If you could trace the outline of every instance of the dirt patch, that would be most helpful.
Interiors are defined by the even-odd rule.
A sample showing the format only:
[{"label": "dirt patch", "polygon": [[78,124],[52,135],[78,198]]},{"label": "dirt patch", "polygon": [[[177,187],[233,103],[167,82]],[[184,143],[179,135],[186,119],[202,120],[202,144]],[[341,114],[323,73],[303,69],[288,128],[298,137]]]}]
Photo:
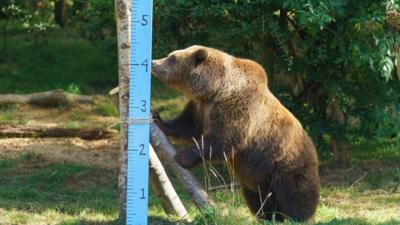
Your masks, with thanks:
[{"label": "dirt patch", "polygon": [[363,178],[369,174],[375,174],[387,170],[391,168],[396,168],[400,167],[397,164],[384,162],[375,160],[370,160],[359,164],[356,166],[333,166],[335,165],[325,166],[320,169],[321,183],[324,186],[347,186],[352,185],[363,179]]},{"label": "dirt patch", "polygon": [[26,153],[34,153],[43,157],[42,161],[50,162],[72,162],[82,164],[99,166],[99,167],[111,170],[115,169],[119,167],[118,159],[119,155],[119,141],[117,138],[113,139],[106,139],[102,140],[88,141],[77,138],[49,138],[45,139],[33,138],[11,138],[9,139],[0,139],[0,159],[4,159],[17,158]]},{"label": "dirt patch", "polygon": [[348,186],[350,185],[359,179],[363,177],[366,172],[359,168],[352,167],[348,168],[326,168],[321,170],[321,181],[322,185],[327,186]]}]

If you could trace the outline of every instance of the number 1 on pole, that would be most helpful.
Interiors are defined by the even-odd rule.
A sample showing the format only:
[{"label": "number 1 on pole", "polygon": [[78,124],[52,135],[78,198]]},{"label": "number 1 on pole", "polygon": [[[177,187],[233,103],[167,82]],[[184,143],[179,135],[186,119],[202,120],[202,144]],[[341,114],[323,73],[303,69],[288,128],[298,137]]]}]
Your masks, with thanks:
[{"label": "number 1 on pole", "polygon": [[128,128],[127,173],[126,225],[147,225],[148,209],[148,198],[149,146],[150,124],[150,108],[151,72],[152,30],[152,9],[153,5],[151,0],[131,0],[131,18],[130,63],[129,106],[128,120],[129,122]]}]

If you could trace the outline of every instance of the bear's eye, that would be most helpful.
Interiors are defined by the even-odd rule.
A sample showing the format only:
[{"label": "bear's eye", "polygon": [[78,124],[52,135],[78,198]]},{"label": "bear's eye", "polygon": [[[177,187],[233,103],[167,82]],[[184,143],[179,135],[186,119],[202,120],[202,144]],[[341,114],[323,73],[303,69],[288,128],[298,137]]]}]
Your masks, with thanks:
[{"label": "bear's eye", "polygon": [[171,55],[168,59],[168,62],[171,64],[175,64],[176,62],[176,56],[175,55]]}]

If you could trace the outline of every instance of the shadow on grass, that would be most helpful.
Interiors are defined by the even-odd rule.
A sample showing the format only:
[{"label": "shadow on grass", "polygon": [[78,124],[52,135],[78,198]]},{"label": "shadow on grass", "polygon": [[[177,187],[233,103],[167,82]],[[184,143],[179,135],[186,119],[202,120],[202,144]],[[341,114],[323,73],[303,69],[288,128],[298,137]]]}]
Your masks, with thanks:
[{"label": "shadow on grass", "polygon": [[345,219],[334,219],[328,222],[320,222],[315,224],[318,225],[396,225],[400,224],[400,221],[398,220],[394,220],[394,219],[383,222],[378,223],[376,222],[371,222],[365,219],[358,219],[349,218]]},{"label": "shadow on grass", "polygon": [[96,221],[82,220],[67,220],[57,224],[60,225],[118,225],[118,220],[103,221],[101,222]]},{"label": "shadow on grass", "polygon": [[[24,153],[18,159],[0,160],[0,209],[7,211],[11,211],[16,210],[22,213],[27,213],[27,219],[30,220],[30,215],[44,214],[48,211],[55,211],[60,214],[61,219],[66,218],[58,225],[85,225],[89,224],[108,225],[118,224],[117,218],[118,210],[118,176],[117,172],[91,166],[81,165],[73,163],[59,163],[49,162],[42,154],[28,153]],[[177,221],[168,220],[164,217],[152,216],[149,219],[149,224],[176,224]],[[154,204],[154,197],[152,194],[149,199],[150,205]]]},{"label": "shadow on grass", "polygon": [[[60,225],[118,225],[118,220],[100,221],[102,222],[97,221],[83,220],[67,220],[57,224]],[[148,216],[148,225],[178,225],[176,224],[181,225],[186,224],[188,223],[185,223],[169,220],[165,218],[161,217],[154,216],[150,216],[149,218]]]},{"label": "shadow on grass", "polygon": [[74,215],[79,215],[84,211],[90,213],[103,215],[107,217],[112,217],[116,215],[118,204],[118,195],[117,176],[116,172],[94,167],[70,163],[54,163],[47,161],[43,156],[30,153],[22,155],[19,159],[3,160],[0,161],[0,207],[4,210],[18,210],[36,214],[37,213],[41,214],[46,211],[53,210],[61,214]]}]

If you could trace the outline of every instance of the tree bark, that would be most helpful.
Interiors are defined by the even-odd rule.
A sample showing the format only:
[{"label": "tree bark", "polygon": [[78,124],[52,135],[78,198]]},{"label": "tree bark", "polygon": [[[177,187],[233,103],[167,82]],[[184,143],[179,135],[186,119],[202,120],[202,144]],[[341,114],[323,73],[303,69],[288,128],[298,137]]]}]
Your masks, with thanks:
[{"label": "tree bark", "polygon": [[334,135],[332,135],[331,138],[330,142],[331,148],[333,155],[335,163],[336,162],[338,162],[340,158],[339,156],[338,145],[337,147],[336,137],[335,139]]},{"label": "tree bark", "polygon": [[54,17],[55,21],[60,27],[64,27],[66,25],[67,19],[67,7],[66,0],[57,0],[55,1],[54,10]]},{"label": "tree bark", "polygon": [[56,138],[63,137],[67,138],[76,137],[87,140],[94,140],[113,137],[117,135],[116,131],[108,129],[96,128],[86,129],[88,128],[69,128],[49,127],[51,128],[45,127],[35,127],[16,125],[0,125],[0,138]]},{"label": "tree bark", "polygon": [[151,126],[151,143],[155,150],[161,161],[169,167],[176,176],[194,202],[197,208],[201,209],[205,207],[212,207],[214,204],[211,199],[208,198],[208,194],[200,184],[189,170],[183,168],[176,162],[174,158],[176,154],[176,150],[167,139],[165,135],[156,124],[152,123]]},{"label": "tree bark", "polygon": [[397,50],[397,77],[400,82],[400,47],[398,47]]},{"label": "tree bark", "polygon": [[28,104],[44,106],[56,106],[64,104],[68,105],[71,104],[81,103],[88,104],[93,104],[95,101],[95,97],[91,96],[86,96],[78,95],[67,93],[62,90],[58,89],[59,90],[53,90],[45,92],[29,94],[24,95],[14,94],[10,94],[0,95],[0,105],[9,104]]},{"label": "tree bark", "polygon": [[[127,121],[128,113],[129,73],[130,49],[130,8],[131,1],[127,0],[115,0],[115,10],[117,30],[118,54],[119,87],[119,108],[121,121]],[[120,129],[121,140],[120,161],[119,186],[120,199],[119,202],[119,224],[126,224],[126,186],[127,164],[127,144],[128,146],[127,135],[128,127],[127,123],[121,123]]]},{"label": "tree bark", "polygon": [[[337,138],[335,134],[331,134],[331,146],[335,159],[335,161],[340,161],[344,163],[348,162],[349,156],[348,147],[345,139],[341,140],[336,140],[336,137]],[[332,114],[333,119],[342,127],[344,128],[346,122],[344,113],[337,98],[333,98],[331,106],[330,106]]]},{"label": "tree bark", "polygon": [[3,52],[5,57],[7,57],[8,51],[7,47],[8,45],[8,34],[7,30],[8,22],[8,18],[5,18],[2,26],[3,43]]},{"label": "tree bark", "polygon": [[153,147],[150,145],[149,151],[150,165],[150,177],[149,175],[150,181],[150,186],[152,190],[157,196],[164,210],[168,214],[177,215],[179,218],[188,222],[191,222],[191,219],[188,214],[185,208],[175,190],[171,183],[161,162],[154,151]]}]

